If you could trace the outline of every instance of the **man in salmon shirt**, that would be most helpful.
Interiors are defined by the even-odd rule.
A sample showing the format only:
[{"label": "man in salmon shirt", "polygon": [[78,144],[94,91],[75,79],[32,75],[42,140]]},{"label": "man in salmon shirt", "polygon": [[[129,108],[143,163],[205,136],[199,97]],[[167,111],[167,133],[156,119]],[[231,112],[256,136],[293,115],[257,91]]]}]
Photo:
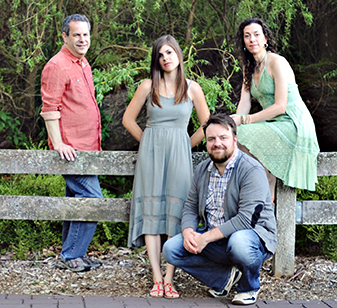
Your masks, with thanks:
[{"label": "man in salmon shirt", "polygon": [[[64,19],[62,27],[62,36],[64,44],[59,52],[49,60],[43,70],[41,80],[41,92],[43,104],[41,115],[45,121],[48,133],[50,149],[58,151],[61,158],[73,162],[77,156],[76,151],[101,151],[101,127],[100,114],[95,97],[91,68],[85,56],[90,46],[90,22],[85,15],[74,14]],[[61,261],[56,265],[60,268],[68,269],[76,272],[89,270],[102,265],[102,263],[89,258],[86,253],[95,231],[98,222],[64,221],[63,225]],[[66,197],[103,198],[97,175],[82,176],[64,175],[66,183]]]}]

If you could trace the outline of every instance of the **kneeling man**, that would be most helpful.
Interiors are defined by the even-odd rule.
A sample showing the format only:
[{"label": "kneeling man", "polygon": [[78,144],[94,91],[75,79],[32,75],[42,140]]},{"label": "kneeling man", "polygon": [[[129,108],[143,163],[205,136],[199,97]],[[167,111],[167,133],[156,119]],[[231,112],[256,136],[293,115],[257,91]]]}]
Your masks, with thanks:
[{"label": "kneeling man", "polygon": [[167,262],[182,269],[211,288],[209,292],[216,297],[226,297],[233,285],[237,283],[237,293],[231,302],[242,305],[251,304],[256,301],[260,288],[260,269],[263,262],[272,256],[276,247],[276,223],[271,202],[269,186],[265,170],[258,161],[239,150],[237,144],[236,125],[233,119],[227,115],[211,115],[204,127],[207,144],[207,150],[210,158],[200,163],[195,170],[192,186],[183,209],[181,225],[182,233],[175,236],[167,241],[163,248],[163,253]]}]

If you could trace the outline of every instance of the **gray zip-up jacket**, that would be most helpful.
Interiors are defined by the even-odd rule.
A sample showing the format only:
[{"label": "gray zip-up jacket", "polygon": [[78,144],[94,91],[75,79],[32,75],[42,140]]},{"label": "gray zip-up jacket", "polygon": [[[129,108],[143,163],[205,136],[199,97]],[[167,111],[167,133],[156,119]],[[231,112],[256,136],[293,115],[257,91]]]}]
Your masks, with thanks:
[{"label": "gray zip-up jacket", "polygon": [[[272,206],[268,181],[264,168],[258,161],[239,150],[238,151],[238,156],[234,166],[234,169],[228,183],[223,206],[226,222],[219,227],[223,235],[227,238],[235,231],[246,229],[252,229],[257,233],[264,243],[269,252],[274,253],[276,248],[277,238],[276,222]],[[200,222],[202,225],[201,230],[207,230],[207,222],[205,208],[210,173],[207,169],[212,159],[207,159],[199,164],[196,168],[188,198],[183,208],[181,224],[182,230],[189,228],[197,230]]]}]

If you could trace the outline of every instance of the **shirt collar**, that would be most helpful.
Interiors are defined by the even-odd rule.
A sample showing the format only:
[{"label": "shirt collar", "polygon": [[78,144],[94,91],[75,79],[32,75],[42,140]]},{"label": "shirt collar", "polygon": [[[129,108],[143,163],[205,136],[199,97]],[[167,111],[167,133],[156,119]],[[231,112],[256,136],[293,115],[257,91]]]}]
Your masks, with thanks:
[{"label": "shirt collar", "polygon": [[72,54],[65,46],[64,44],[61,49],[62,52],[66,54],[65,55],[74,63],[79,63],[80,65],[82,60],[82,63],[83,67],[87,65],[88,63],[87,59],[84,56],[81,60]]}]

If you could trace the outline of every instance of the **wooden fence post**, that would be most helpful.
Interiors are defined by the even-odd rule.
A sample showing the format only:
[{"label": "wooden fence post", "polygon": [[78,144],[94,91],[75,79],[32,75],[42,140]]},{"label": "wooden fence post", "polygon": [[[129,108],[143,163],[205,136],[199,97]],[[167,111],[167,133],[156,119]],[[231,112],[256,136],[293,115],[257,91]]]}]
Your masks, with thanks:
[{"label": "wooden fence post", "polygon": [[286,186],[279,180],[277,180],[276,195],[276,204],[275,213],[277,221],[278,242],[276,252],[273,258],[273,265],[274,275],[278,277],[284,276],[289,277],[294,274],[295,252],[295,242],[296,220],[296,189]]}]

